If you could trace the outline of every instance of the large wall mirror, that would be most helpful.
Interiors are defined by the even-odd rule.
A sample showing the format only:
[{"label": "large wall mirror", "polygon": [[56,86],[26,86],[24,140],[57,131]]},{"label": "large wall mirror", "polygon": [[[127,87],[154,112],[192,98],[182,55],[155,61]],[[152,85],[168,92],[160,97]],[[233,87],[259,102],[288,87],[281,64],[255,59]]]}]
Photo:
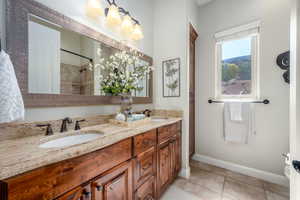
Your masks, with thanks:
[{"label": "large wall mirror", "polygon": [[[102,92],[99,78],[104,72],[97,65],[101,59],[105,59],[118,52],[126,50],[130,51],[129,47],[123,43],[118,42],[71,19],[32,0],[26,0],[22,1],[14,0],[7,0],[7,44],[8,52],[11,56],[24,99],[26,107],[40,107],[88,105],[115,104],[119,104],[119,97],[106,95]],[[152,103],[152,75],[139,82],[140,89],[132,93],[134,103]],[[141,56],[139,62],[152,65],[152,58],[139,52]]]}]

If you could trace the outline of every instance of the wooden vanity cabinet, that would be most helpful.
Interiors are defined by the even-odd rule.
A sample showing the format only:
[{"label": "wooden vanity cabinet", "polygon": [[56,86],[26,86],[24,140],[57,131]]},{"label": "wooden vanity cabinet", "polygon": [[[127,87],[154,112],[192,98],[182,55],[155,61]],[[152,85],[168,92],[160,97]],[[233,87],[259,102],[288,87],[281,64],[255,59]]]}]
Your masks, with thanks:
[{"label": "wooden vanity cabinet", "polygon": [[165,190],[177,176],[181,167],[181,122],[173,124],[149,131],[121,141],[99,150],[83,155],[46,166],[27,172],[23,174],[0,181],[0,200],[154,200],[158,199]]}]

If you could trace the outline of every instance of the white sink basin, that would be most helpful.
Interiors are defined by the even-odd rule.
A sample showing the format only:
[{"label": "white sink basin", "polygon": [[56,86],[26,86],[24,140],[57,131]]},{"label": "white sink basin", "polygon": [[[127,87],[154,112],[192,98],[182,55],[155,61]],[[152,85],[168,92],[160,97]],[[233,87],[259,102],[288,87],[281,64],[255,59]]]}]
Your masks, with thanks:
[{"label": "white sink basin", "polygon": [[41,148],[59,148],[66,147],[78,144],[80,144],[91,141],[103,136],[103,134],[99,133],[93,134],[95,133],[90,133],[88,134],[76,135],[68,136],[56,139],[43,143],[38,146]]},{"label": "white sink basin", "polygon": [[151,118],[152,122],[163,122],[167,120],[167,118],[152,118],[152,120]]}]

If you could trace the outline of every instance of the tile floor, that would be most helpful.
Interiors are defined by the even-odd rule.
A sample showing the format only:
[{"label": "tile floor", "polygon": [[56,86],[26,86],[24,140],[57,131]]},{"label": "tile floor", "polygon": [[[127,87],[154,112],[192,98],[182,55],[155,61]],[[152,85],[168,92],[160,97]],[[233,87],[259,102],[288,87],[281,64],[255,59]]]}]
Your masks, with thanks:
[{"label": "tile floor", "polygon": [[289,188],[271,183],[255,178],[236,173],[228,170],[210,165],[195,161],[191,161],[191,176],[189,180],[178,178],[165,193],[161,199],[162,200],[289,200]]}]

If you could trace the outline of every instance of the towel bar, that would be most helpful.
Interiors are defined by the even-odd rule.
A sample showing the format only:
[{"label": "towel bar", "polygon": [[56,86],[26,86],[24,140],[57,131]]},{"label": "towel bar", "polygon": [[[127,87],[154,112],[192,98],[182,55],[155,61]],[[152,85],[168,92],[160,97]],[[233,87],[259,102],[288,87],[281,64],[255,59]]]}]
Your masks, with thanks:
[{"label": "towel bar", "polygon": [[[261,101],[249,101],[252,103],[259,103],[266,104],[270,104],[270,100],[266,99],[265,99]],[[226,101],[216,100],[209,99],[208,102],[208,103],[212,104],[210,103],[223,103]]]}]

